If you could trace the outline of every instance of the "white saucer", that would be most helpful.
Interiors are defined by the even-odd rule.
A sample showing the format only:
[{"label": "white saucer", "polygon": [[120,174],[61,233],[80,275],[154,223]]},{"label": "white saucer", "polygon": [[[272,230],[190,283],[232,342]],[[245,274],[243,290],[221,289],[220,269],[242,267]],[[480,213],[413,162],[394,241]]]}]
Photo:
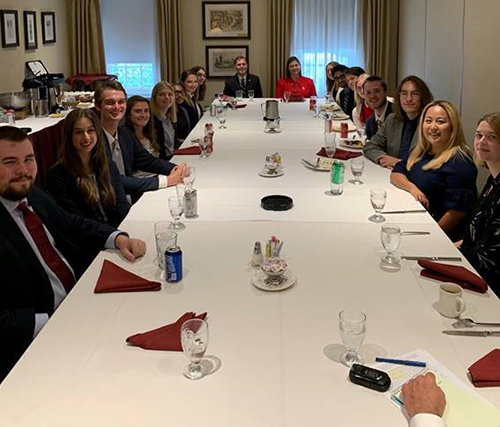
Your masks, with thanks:
[{"label": "white saucer", "polygon": [[275,173],[271,174],[265,169],[263,169],[257,174],[260,176],[268,178],[280,177],[280,176],[284,175],[284,171],[280,170]]},{"label": "white saucer", "polygon": [[294,285],[297,279],[289,269],[284,275],[284,281],[278,285],[272,285],[265,283],[266,275],[260,271],[256,272],[252,279],[252,284],[256,287],[262,290],[271,292],[280,291],[287,289]]}]

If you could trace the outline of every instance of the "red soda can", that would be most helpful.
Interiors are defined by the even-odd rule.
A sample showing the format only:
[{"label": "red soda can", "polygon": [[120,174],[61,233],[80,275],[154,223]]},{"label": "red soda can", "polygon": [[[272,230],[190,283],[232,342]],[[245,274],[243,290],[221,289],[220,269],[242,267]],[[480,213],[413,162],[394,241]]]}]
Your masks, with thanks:
[{"label": "red soda can", "polygon": [[344,122],[343,121],[340,125],[340,137],[343,138],[348,138],[348,123]]},{"label": "red soda can", "polygon": [[213,128],[213,124],[211,123],[206,123],[205,125],[204,134],[204,138],[209,141],[208,146],[208,152],[211,153],[213,152],[213,135],[214,133]]},{"label": "red soda can", "polygon": [[312,98],[310,100],[309,108],[311,111],[314,110],[314,109],[316,105],[317,100]]}]

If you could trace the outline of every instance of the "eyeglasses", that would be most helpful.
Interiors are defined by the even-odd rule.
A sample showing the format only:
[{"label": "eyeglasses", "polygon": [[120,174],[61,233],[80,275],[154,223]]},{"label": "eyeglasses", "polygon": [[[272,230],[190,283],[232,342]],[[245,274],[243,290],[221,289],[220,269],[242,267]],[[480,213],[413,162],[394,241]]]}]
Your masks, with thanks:
[{"label": "eyeglasses", "polygon": [[180,95],[184,93],[183,91],[176,91],[178,90],[174,91],[175,95]]}]

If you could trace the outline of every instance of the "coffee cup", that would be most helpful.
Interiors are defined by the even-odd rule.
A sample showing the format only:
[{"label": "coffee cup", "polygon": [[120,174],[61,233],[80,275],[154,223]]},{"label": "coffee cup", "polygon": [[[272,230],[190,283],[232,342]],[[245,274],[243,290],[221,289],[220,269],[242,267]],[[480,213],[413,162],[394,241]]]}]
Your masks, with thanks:
[{"label": "coffee cup", "polygon": [[463,292],[462,288],[458,285],[450,283],[445,283],[440,286],[439,300],[437,304],[438,311],[444,316],[450,318],[455,318],[459,317],[461,313],[465,310],[466,305],[462,297]]}]

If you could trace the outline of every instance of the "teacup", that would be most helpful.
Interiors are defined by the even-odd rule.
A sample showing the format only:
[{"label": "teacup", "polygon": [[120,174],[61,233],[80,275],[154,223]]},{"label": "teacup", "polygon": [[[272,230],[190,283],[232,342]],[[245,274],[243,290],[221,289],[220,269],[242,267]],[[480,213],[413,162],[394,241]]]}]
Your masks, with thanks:
[{"label": "teacup", "polygon": [[440,286],[439,300],[437,304],[437,308],[440,313],[444,316],[450,318],[455,318],[459,317],[461,313],[465,310],[466,305],[462,298],[463,291],[460,286],[452,283],[445,283]]}]

